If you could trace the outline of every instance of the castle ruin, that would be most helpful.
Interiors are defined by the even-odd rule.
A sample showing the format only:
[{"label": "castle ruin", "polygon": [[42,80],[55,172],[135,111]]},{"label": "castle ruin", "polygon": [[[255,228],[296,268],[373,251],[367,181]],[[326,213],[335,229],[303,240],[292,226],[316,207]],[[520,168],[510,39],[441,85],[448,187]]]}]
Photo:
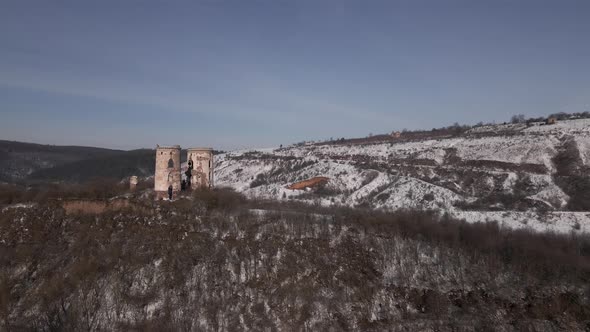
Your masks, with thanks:
[{"label": "castle ruin", "polygon": [[213,150],[210,148],[189,148],[187,151],[187,158],[188,168],[186,173],[188,182],[191,187],[211,187],[213,182]]},{"label": "castle ruin", "polygon": [[210,188],[213,186],[213,150],[210,148],[189,148],[187,151],[187,165],[183,180],[181,161],[181,148],[179,145],[169,146],[160,146],[158,145],[156,149],[156,159],[154,183],[154,188],[156,195],[156,199],[160,199],[168,197],[169,189],[172,188],[172,196],[175,198],[180,190],[189,189],[193,189],[205,187]]}]

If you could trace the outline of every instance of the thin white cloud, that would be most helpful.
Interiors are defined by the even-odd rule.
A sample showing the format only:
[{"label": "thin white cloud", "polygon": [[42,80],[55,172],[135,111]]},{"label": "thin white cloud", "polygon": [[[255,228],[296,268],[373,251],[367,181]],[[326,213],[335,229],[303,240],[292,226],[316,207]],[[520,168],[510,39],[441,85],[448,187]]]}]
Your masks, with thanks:
[{"label": "thin white cloud", "polygon": [[0,78],[0,85],[66,95],[93,98],[106,101],[156,107],[173,112],[208,113],[214,112],[219,115],[255,119],[281,119],[285,122],[300,121],[302,117],[319,118],[335,117],[358,121],[382,121],[385,115],[359,106],[344,105],[333,100],[315,96],[305,95],[288,86],[284,82],[262,74],[252,74],[250,79],[239,82],[240,86],[231,87],[223,99],[199,95],[199,91],[191,91],[189,86],[167,86],[167,82],[152,83],[148,82],[129,82],[99,77],[88,77],[82,78],[61,73],[10,67],[2,68],[3,74]]}]

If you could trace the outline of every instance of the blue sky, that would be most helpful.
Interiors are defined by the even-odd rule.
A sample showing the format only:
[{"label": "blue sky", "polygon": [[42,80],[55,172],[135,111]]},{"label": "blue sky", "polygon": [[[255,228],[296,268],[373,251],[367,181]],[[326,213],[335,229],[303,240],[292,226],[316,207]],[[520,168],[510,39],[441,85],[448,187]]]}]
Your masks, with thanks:
[{"label": "blue sky", "polygon": [[167,144],[187,146],[211,146],[222,149],[275,146],[304,140],[362,136],[394,130],[438,127],[455,123],[502,122],[519,113],[534,117],[556,112],[590,111],[590,1],[497,0],[365,1],[298,0],[208,1],[48,1],[0,1],[0,138],[51,144],[87,145],[128,149]]}]

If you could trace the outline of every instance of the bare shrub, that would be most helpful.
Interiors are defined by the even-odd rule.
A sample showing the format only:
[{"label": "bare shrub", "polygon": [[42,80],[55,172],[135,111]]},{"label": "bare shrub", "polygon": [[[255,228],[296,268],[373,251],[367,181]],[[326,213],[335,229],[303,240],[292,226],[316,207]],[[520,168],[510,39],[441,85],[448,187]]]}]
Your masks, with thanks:
[{"label": "bare shrub", "polygon": [[576,143],[573,139],[567,139],[558,150],[557,154],[553,157],[552,161],[556,168],[556,176],[569,176],[580,175],[581,170],[583,165],[578,147]]},{"label": "bare shrub", "polygon": [[267,176],[263,173],[261,173],[256,176],[256,177],[250,184],[250,188],[255,188],[264,185],[268,183]]},{"label": "bare shrub", "polygon": [[579,150],[576,142],[572,139],[567,139],[552,160],[556,168],[556,172],[554,175],[554,181],[570,198],[566,207],[568,210],[577,211],[590,211],[590,184],[589,171],[584,165],[581,159]]},{"label": "bare shrub", "polygon": [[388,201],[386,200],[389,199],[391,193],[381,193],[375,197],[377,201],[382,202]]},{"label": "bare shrub", "polygon": [[197,201],[203,202],[208,210],[214,210],[212,209],[223,210],[232,210],[238,207],[246,202],[245,197],[241,194],[236,192],[230,188],[216,188],[212,190],[211,189],[203,188],[204,189],[195,190],[193,193],[193,198]]},{"label": "bare shrub", "polygon": [[363,174],[363,179],[361,183],[361,186],[364,186],[370,183],[377,178],[379,174],[377,171],[373,170],[369,170]]},{"label": "bare shrub", "polygon": [[429,202],[434,200],[435,198],[435,197],[433,193],[427,193],[423,196],[423,200]]}]

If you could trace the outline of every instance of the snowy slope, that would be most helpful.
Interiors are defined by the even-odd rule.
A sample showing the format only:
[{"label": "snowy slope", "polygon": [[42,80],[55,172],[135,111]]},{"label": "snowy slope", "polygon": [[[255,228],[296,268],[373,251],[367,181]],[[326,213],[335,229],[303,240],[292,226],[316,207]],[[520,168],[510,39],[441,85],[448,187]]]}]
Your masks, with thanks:
[{"label": "snowy slope", "polygon": [[[590,120],[562,121],[555,125],[526,127],[506,125],[494,131],[490,128],[459,137],[444,139],[429,139],[407,142],[390,142],[356,145],[306,145],[275,149],[247,150],[235,151],[216,156],[215,181],[217,186],[231,187],[247,195],[280,200],[296,199],[327,205],[365,206],[386,209],[426,209],[449,213],[472,222],[497,221],[509,227],[529,227],[536,230],[549,230],[561,232],[590,232],[590,218],[583,212],[560,212],[570,199],[553,180],[555,169],[552,160],[566,137],[575,139],[584,166],[590,166]],[[288,190],[287,185],[316,176],[330,177],[328,184],[320,192]],[[485,208],[471,209],[468,204],[500,196],[509,197],[516,194],[520,201],[518,209],[493,201]],[[540,206],[544,212],[542,217],[536,212]],[[488,134],[499,131],[503,134]]]}]

